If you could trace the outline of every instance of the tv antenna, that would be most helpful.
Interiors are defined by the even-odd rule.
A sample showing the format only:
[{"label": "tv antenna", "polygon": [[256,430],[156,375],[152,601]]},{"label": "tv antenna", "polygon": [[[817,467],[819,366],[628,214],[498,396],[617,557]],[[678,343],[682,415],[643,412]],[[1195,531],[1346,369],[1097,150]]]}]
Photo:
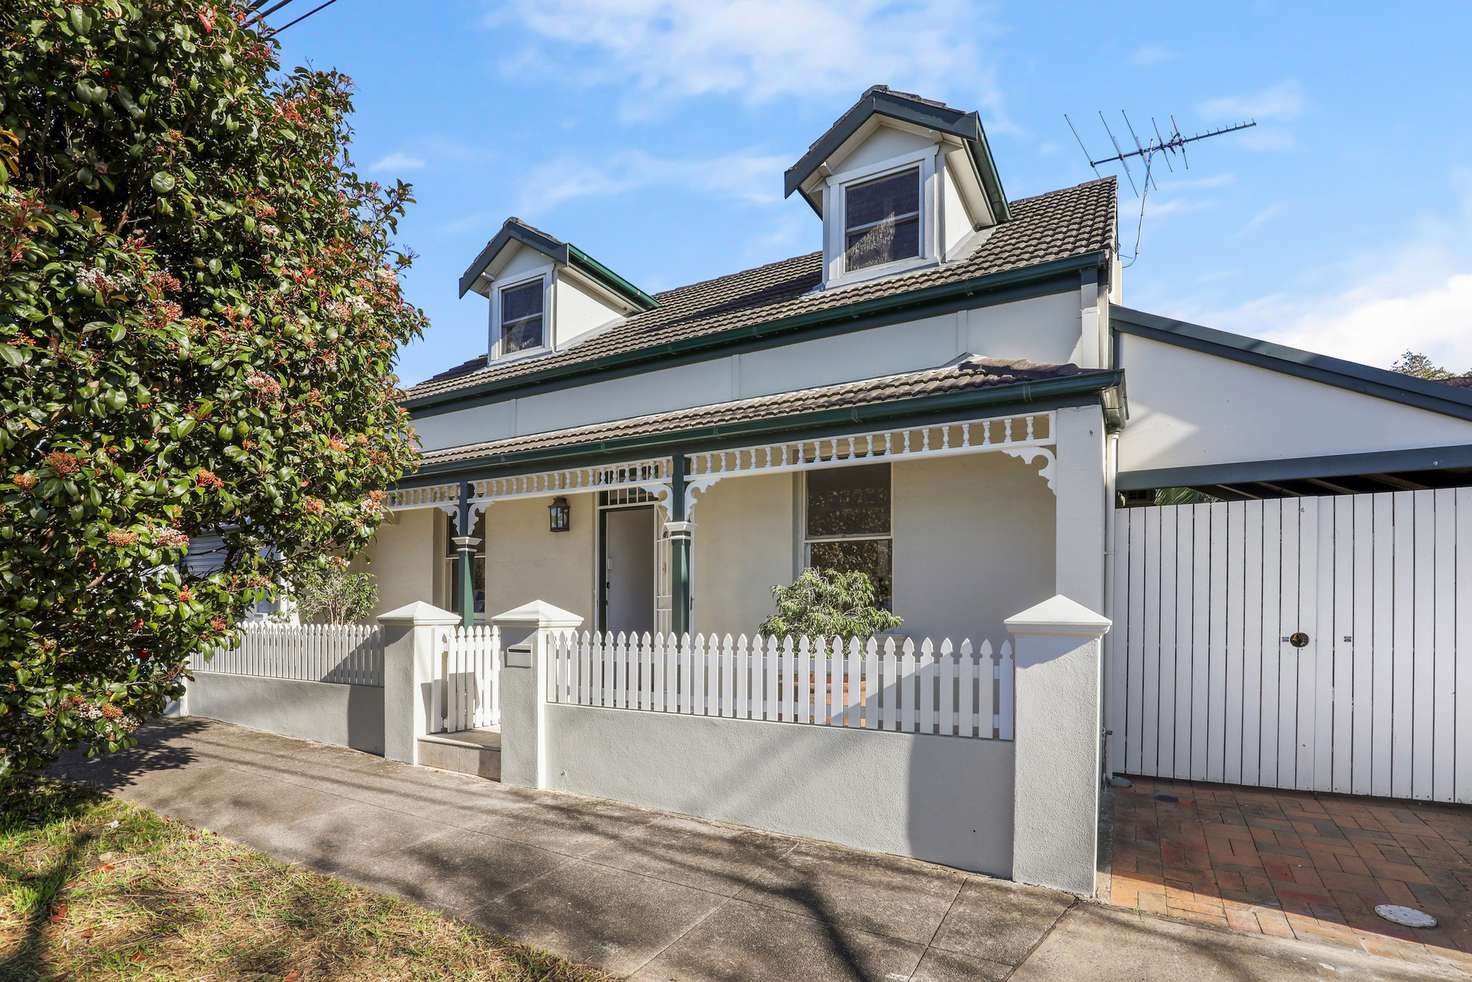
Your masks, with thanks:
[{"label": "tv antenna", "polygon": [[[1066,113],[1065,119],[1096,176],[1102,176],[1098,167],[1114,163],[1120,164],[1140,205],[1134,252],[1124,263],[1127,268],[1138,259],[1146,204],[1150,190],[1159,188],[1152,169],[1156,157],[1163,159],[1170,171],[1174,172],[1173,158],[1178,154],[1184,169],[1189,170],[1188,144],[1257,126],[1254,119],[1199,132],[1189,136],[1183,135],[1172,114],[1168,134],[1163,134],[1155,117],[1150,117],[1154,138],[1142,143],[1126,113],[1121,109],[1121,116],[1134,146],[1133,150],[1122,148],[1102,111],[1097,114],[1116,153],[1095,159],[1084,143],[1078,131]],[[1137,185],[1130,163],[1131,158],[1139,158],[1144,170],[1141,182]]]}]

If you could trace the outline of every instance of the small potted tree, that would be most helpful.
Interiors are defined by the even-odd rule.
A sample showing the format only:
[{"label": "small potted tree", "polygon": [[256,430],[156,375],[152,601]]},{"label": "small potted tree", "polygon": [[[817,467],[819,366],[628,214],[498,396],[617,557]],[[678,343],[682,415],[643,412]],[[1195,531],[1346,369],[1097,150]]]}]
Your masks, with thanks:
[{"label": "small potted tree", "polygon": [[[808,567],[791,584],[773,586],[772,591],[776,610],[763,621],[758,630],[761,635],[781,638],[805,636],[864,640],[901,626],[902,619],[878,603],[874,585],[868,574],[858,571],[847,572]],[[817,705],[816,678],[810,674],[808,681],[810,699]],[[844,696],[846,702],[848,680],[844,680]],[[860,701],[867,697],[861,686]]]}]

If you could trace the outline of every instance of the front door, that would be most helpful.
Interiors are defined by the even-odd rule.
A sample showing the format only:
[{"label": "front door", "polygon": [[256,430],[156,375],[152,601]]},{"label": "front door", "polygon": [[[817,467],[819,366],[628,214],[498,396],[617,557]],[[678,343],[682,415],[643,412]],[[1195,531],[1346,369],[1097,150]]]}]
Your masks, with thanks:
[{"label": "front door", "polygon": [[610,508],[602,511],[603,570],[601,615],[602,629],[608,632],[652,632],[654,628],[655,536],[655,509],[652,505],[627,508]]}]

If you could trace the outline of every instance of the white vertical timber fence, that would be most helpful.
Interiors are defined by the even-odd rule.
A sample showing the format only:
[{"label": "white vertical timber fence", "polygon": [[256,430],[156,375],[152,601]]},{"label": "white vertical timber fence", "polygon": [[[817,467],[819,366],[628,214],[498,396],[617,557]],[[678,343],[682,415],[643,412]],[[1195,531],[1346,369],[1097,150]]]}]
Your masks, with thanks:
[{"label": "white vertical timber fence", "polygon": [[[1108,660],[1109,768],[1149,776],[1450,802],[1472,802],[1472,488],[1446,489],[1123,509],[1115,512],[1114,608]],[[1308,637],[1302,648],[1288,640],[1298,632]]]},{"label": "white vertical timber fence", "polygon": [[443,632],[433,683],[433,710],[430,717],[431,733],[500,726],[501,652],[499,629],[491,624],[449,628]]},{"label": "white vertical timber fence", "polygon": [[1010,641],[995,650],[988,640],[975,649],[968,639],[960,643],[886,639],[795,638],[653,634],[568,634],[555,636],[550,645],[547,701],[571,705],[1003,740],[1012,740],[1015,698],[1013,653]]},{"label": "white vertical timber fence", "polygon": [[187,666],[194,672],[256,676],[282,679],[382,687],[383,683],[383,639],[381,629],[373,624],[282,624],[247,622],[240,626],[241,633],[236,646],[219,648],[209,654],[194,654]]}]

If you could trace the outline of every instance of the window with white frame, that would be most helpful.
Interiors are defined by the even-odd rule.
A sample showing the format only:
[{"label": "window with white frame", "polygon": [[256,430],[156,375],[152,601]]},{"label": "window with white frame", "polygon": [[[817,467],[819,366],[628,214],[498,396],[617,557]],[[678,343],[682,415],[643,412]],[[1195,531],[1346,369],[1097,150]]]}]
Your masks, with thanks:
[{"label": "window with white frame", "polygon": [[543,278],[539,277],[531,281],[506,287],[500,290],[500,319],[499,355],[504,356],[518,352],[537,349],[545,346],[544,311],[545,292]]},{"label": "window with white frame", "polygon": [[921,173],[919,165],[890,174],[844,185],[844,266],[847,271],[855,271],[921,256]]},{"label": "window with white frame", "polygon": [[891,469],[889,463],[881,463],[805,471],[804,528],[805,564],[816,568],[848,572],[859,571],[866,573],[874,585],[878,602],[888,608],[892,603]]}]

